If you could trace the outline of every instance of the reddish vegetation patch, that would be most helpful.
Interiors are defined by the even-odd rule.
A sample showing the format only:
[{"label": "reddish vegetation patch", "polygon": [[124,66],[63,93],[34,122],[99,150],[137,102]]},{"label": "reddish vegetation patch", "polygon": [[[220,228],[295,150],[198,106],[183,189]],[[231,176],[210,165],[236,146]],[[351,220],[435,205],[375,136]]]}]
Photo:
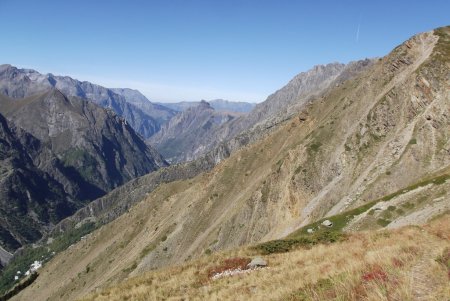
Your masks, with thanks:
[{"label": "reddish vegetation patch", "polygon": [[247,266],[251,261],[249,258],[244,258],[237,257],[233,258],[225,259],[219,266],[213,267],[208,270],[208,278],[210,278],[216,274],[218,274],[228,270],[232,270],[239,269],[244,270],[248,269]]},{"label": "reddish vegetation patch", "polygon": [[370,270],[362,275],[362,280],[366,282],[373,281],[380,281],[385,282],[388,280],[388,276],[381,267],[382,266],[376,265],[374,265],[369,269]]},{"label": "reddish vegetation patch", "polygon": [[[380,282],[384,285],[388,280],[388,276],[381,266],[377,264],[369,266],[366,272],[362,274],[361,279],[362,281],[357,284],[352,290],[351,295],[357,300],[361,300],[367,298],[367,292],[369,286],[370,288],[370,283],[374,281],[376,285],[382,284]],[[397,259],[398,263],[400,261]]]}]

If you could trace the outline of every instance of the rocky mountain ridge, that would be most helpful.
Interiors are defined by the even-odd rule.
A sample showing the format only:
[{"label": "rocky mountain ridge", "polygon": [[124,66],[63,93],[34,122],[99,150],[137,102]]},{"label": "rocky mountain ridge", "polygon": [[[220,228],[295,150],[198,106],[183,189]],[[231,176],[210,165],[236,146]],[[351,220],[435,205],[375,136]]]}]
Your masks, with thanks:
[{"label": "rocky mountain ridge", "polygon": [[89,100],[105,108],[110,108],[118,115],[124,117],[135,130],[145,138],[149,137],[159,130],[162,124],[174,116],[176,112],[167,108],[152,103],[137,91],[129,89],[110,89],[84,81],[79,81],[67,76],[56,76],[52,74],[43,74],[31,69],[20,69],[10,65],[0,65],[0,94],[15,98],[22,98],[47,91],[52,88],[56,88],[68,96],[75,96]]},{"label": "rocky mountain ridge", "polygon": [[[208,126],[191,137],[184,137],[181,132],[184,127],[183,123],[189,115],[185,113],[182,118],[175,118],[165,125],[160,132],[148,141],[174,162],[179,162],[195,160],[215,149],[220,145],[244,136],[250,137],[263,128],[268,128],[290,118],[299,112],[311,100],[320,96],[327,90],[355,76],[371,66],[373,60],[367,59],[350,63],[346,65],[337,63],[316,66],[307,72],[303,72],[294,77],[288,84],[268,97],[265,101],[257,105],[247,114],[233,118],[212,127]],[[177,145],[171,142],[175,137],[182,137],[182,145],[177,139]],[[174,147],[177,152],[166,153],[167,150]]]},{"label": "rocky mountain ridge", "polygon": [[[256,103],[230,101],[221,99],[215,99],[213,100],[203,100],[210,104],[216,111],[228,112],[241,113],[248,113],[255,107]],[[172,109],[176,111],[182,112],[191,107],[198,106],[201,102],[195,102],[182,101],[184,102],[170,103],[158,103],[164,106]]]}]

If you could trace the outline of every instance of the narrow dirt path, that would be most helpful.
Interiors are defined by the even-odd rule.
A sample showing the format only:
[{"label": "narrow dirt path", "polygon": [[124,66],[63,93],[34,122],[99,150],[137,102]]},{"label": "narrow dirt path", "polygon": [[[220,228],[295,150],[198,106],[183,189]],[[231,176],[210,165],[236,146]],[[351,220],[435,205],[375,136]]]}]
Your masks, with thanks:
[{"label": "narrow dirt path", "polygon": [[438,282],[436,282],[436,278],[433,274],[432,266],[436,264],[436,259],[443,251],[436,242],[430,239],[427,243],[428,243],[428,248],[424,255],[417,262],[411,269],[411,276],[410,280],[412,296],[412,300],[419,301],[424,301],[437,300],[434,298],[438,290],[442,285]]}]

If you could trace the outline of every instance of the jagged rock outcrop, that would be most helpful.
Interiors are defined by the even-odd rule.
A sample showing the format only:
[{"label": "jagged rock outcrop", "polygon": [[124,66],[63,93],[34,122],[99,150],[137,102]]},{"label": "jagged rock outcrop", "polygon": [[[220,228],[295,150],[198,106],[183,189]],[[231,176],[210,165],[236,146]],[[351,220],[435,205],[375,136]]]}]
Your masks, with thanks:
[{"label": "jagged rock outcrop", "polygon": [[46,91],[52,88],[56,88],[68,96],[75,96],[89,100],[105,108],[110,108],[118,115],[124,117],[135,130],[145,138],[149,137],[158,131],[163,123],[167,121],[176,114],[176,112],[162,106],[153,104],[140,93],[137,91],[129,89],[110,89],[84,81],[82,82],[67,76],[56,76],[52,74],[42,74],[34,70],[28,69],[19,69],[10,65],[0,65],[0,94],[8,96],[12,98],[22,98]]}]

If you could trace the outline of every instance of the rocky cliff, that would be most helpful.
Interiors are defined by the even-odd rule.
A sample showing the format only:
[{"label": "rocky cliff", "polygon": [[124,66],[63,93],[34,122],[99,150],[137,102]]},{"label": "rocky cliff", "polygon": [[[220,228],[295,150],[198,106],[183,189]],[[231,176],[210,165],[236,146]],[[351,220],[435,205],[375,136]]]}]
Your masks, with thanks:
[{"label": "rocky cliff", "polygon": [[2,125],[1,155],[2,175],[1,185],[2,201],[2,246],[12,251],[25,243],[33,242],[63,218],[67,217],[89,201],[99,197],[116,187],[134,178],[168,165],[157,152],[147,146],[144,142],[125,121],[110,110],[106,110],[90,102],[74,97],[67,97],[56,89],[22,99],[13,99],[0,95],[0,110]]}]

